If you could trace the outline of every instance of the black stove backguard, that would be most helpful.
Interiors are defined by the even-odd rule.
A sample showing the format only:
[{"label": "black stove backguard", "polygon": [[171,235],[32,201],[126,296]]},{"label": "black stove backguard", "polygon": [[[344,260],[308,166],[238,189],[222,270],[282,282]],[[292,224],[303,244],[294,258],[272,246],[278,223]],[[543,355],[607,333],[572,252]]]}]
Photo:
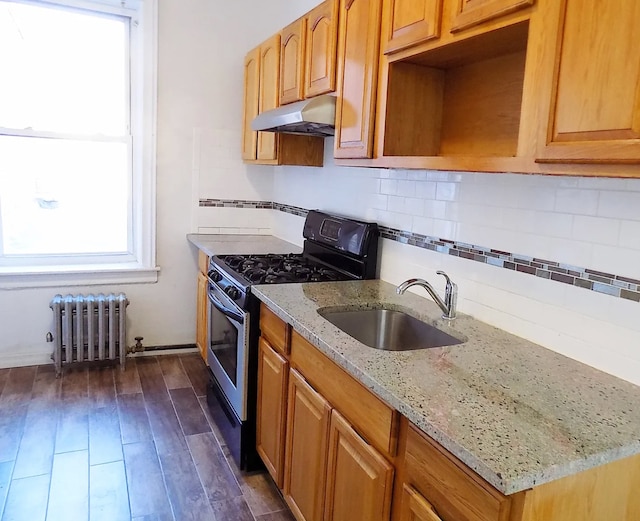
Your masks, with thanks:
[{"label": "black stove backguard", "polygon": [[378,237],[379,233],[377,224],[355,220],[345,217],[332,215],[316,210],[310,210],[306,219],[303,230],[303,236],[307,239],[304,244],[304,255],[345,274],[354,279],[372,279],[376,277],[377,263]]}]

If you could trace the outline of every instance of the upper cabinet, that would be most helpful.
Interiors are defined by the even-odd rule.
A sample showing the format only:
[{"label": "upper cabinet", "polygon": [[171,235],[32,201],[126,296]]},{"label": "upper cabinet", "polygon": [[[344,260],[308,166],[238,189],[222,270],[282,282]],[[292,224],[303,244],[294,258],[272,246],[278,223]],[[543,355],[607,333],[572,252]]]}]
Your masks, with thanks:
[{"label": "upper cabinet", "polygon": [[306,18],[301,18],[282,30],[281,34],[280,97],[280,104],[282,105],[298,101],[304,99],[304,86],[303,82],[304,74],[305,43],[306,25]]},{"label": "upper cabinet", "polygon": [[338,22],[338,12],[339,0],[326,0],[311,11],[306,16],[306,42],[305,65],[305,84],[304,93],[306,99],[317,95],[335,91],[336,79],[336,53]]},{"label": "upper cabinet", "polygon": [[326,0],[303,17],[292,23],[281,31],[281,56],[280,101],[281,105],[298,101],[322,94],[335,91],[336,56],[338,17],[338,0]]},{"label": "upper cabinet", "polygon": [[375,117],[375,110],[380,32],[381,0],[341,0],[339,20],[336,121],[336,128],[334,153],[336,158],[371,158],[373,151],[373,136]]},{"label": "upper cabinet", "polygon": [[460,0],[456,2],[457,6],[452,15],[451,23],[450,32],[457,32],[482,23],[497,19],[505,15],[533,5],[535,0]]},{"label": "upper cabinet", "polygon": [[[506,24],[515,23],[522,20],[522,14],[517,12],[533,5],[536,0],[384,0],[383,51],[386,55],[417,46],[416,52],[447,44],[472,34],[475,35],[493,30]],[[414,54],[410,50],[407,55]]]},{"label": "upper cabinet", "polygon": [[413,45],[437,38],[440,34],[440,25],[442,0],[426,0],[417,2],[413,0],[386,0],[385,5],[385,15],[388,19],[387,30],[383,35],[384,52],[388,53],[400,50]]},{"label": "upper cabinet", "polygon": [[[280,35],[277,34],[262,44],[259,49],[260,62],[259,73],[259,93],[258,112],[260,113],[277,108],[279,105],[279,93],[278,89],[279,83],[280,51]],[[257,160],[266,163],[277,160],[277,148],[278,144],[275,133],[267,132],[258,132],[257,147]]]},{"label": "upper cabinet", "polygon": [[244,66],[244,103],[243,124],[242,157],[245,162],[257,164],[280,165],[322,166],[323,160],[324,143],[322,138],[269,132],[256,132],[251,129],[251,122],[259,113],[276,108],[280,105],[280,34],[277,34],[246,55]]},{"label": "upper cabinet", "polygon": [[[640,177],[640,50],[635,32],[640,23],[640,2],[630,0],[328,0],[282,31],[281,57],[262,46],[248,55],[245,64],[245,129],[257,112],[274,105],[274,89],[263,85],[279,75],[278,103],[288,103],[326,92],[336,91],[336,121],[334,151],[337,165],[448,170]],[[292,147],[284,147],[285,134],[268,137],[245,131],[242,154],[246,161],[290,165],[283,159]]]},{"label": "upper cabinet", "polygon": [[260,48],[255,48],[246,55],[244,63],[244,98],[242,155],[242,159],[246,161],[255,161],[257,154],[257,132],[251,131],[251,121],[258,115],[259,111],[258,107],[259,101],[259,88],[260,80],[259,76],[260,68]]},{"label": "upper cabinet", "polygon": [[638,27],[640,23],[640,2],[633,0],[615,0],[604,2],[597,0],[563,0],[558,7],[550,9],[549,23],[556,25],[559,37],[550,43],[546,61],[551,65],[544,87],[548,97],[544,100],[549,108],[548,118],[542,117],[543,128],[537,157],[539,162],[582,163],[627,163],[640,161],[640,45],[638,41]]}]

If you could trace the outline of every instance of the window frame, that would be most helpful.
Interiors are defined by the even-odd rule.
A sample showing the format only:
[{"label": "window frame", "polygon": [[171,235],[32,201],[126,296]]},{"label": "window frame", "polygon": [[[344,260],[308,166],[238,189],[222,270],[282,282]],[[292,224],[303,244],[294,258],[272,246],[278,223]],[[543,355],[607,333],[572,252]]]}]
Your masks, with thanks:
[{"label": "window frame", "polygon": [[[128,35],[130,65],[129,70],[129,108],[130,138],[128,142],[131,171],[129,175],[131,203],[129,213],[129,252],[121,254],[17,256],[0,256],[0,289],[69,285],[90,285],[114,283],[156,283],[159,269],[156,265],[156,129],[157,105],[157,0],[3,0],[9,2],[80,10],[129,18]],[[38,131],[34,132],[25,131],[23,135],[75,139],[81,136]],[[120,138],[106,137],[94,141],[124,141]],[[10,135],[20,135],[13,129],[0,129],[0,133],[11,130]]]}]

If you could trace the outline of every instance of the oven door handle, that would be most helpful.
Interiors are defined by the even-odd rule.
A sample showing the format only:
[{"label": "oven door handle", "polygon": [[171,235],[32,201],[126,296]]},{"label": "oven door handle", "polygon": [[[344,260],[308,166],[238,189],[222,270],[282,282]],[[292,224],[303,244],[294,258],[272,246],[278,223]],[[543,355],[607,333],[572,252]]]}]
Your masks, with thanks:
[{"label": "oven door handle", "polygon": [[233,309],[224,305],[212,292],[210,287],[207,292],[208,293],[208,297],[212,305],[222,313],[240,324],[244,324],[244,316],[240,313]]}]

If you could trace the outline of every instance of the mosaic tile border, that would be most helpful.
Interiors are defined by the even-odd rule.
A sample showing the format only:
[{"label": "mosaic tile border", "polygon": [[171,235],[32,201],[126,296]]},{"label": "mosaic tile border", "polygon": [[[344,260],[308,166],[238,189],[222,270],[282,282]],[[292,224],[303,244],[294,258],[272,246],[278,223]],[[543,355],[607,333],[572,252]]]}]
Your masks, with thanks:
[{"label": "mosaic tile border", "polygon": [[259,209],[273,209],[299,216],[304,217],[308,214],[309,210],[304,208],[268,201],[257,201],[233,199],[200,199],[199,204],[200,207],[238,208]]},{"label": "mosaic tile border", "polygon": [[265,209],[274,209],[274,203],[267,201],[256,201],[233,199],[199,199],[199,207],[213,207],[236,208]]},{"label": "mosaic tile border", "polygon": [[[425,249],[503,268],[608,295],[633,301],[640,302],[640,280],[552,261],[440,238],[433,237],[379,225],[380,237]],[[200,206],[213,207],[227,207],[261,209],[273,209],[298,216],[305,217],[310,210],[274,202],[260,201],[216,199],[200,199]]]},{"label": "mosaic tile border", "polygon": [[640,280],[547,260],[450,240],[422,235],[379,225],[381,237],[422,248],[527,274],[629,300],[640,302]]}]

